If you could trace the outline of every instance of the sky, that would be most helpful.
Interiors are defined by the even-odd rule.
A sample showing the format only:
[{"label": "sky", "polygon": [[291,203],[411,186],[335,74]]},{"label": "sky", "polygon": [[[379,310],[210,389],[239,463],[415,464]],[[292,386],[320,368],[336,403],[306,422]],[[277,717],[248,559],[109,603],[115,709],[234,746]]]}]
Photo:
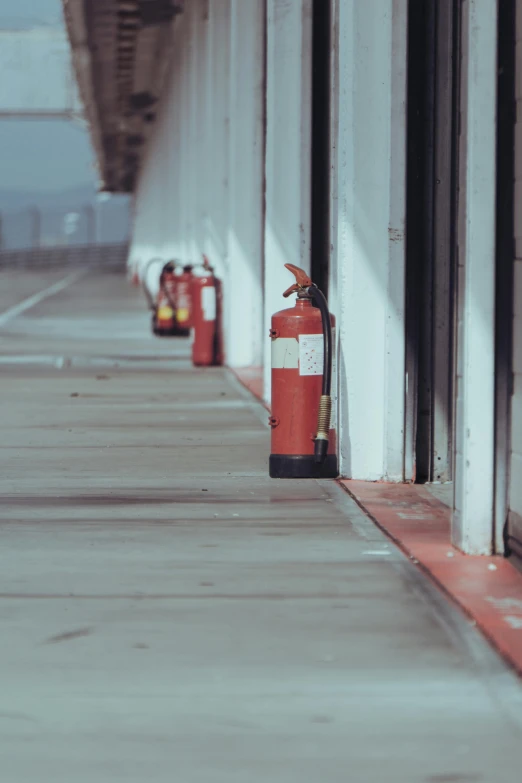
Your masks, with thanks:
[{"label": "sky", "polygon": [[61,5],[60,0],[0,0],[0,26],[4,29],[17,29],[35,25],[48,24],[61,24]]},{"label": "sky", "polygon": [[[8,120],[0,119],[0,189],[39,192],[55,192],[84,185],[92,185],[96,183],[91,150],[87,130],[66,121]],[[44,25],[63,26],[60,0],[0,0],[0,29],[18,29]]]}]

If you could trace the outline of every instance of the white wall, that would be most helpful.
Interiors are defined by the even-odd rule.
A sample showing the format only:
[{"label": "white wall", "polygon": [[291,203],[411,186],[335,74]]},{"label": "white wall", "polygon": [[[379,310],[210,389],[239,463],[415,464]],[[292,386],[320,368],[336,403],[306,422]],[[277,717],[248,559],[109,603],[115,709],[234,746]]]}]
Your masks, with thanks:
[{"label": "white wall", "polygon": [[[142,270],[153,256],[185,262],[200,263],[205,252],[224,283],[225,340],[228,363],[234,367],[260,365],[262,360],[263,294],[264,139],[264,110],[265,0],[192,0],[172,29],[171,61],[141,169],[135,200],[135,221],[129,262],[133,264],[137,259]],[[149,286],[156,291],[158,265],[153,265],[148,272]]]},{"label": "white wall", "polygon": [[[208,23],[205,67],[206,73],[206,110],[203,139],[200,147],[201,158],[204,162],[204,170],[200,179],[200,192],[204,200],[203,247],[223,283],[223,312],[228,315],[236,305],[235,297],[232,296],[228,244],[229,208],[229,141],[230,95],[230,50],[231,0],[208,0]],[[229,363],[230,332],[225,323],[225,354]]]},{"label": "white wall", "polygon": [[202,66],[203,54],[199,49],[200,41],[200,24],[201,4],[200,0],[193,0],[186,4],[183,16],[185,24],[185,39],[182,43],[186,51],[186,57],[184,65],[185,73],[185,103],[184,110],[187,118],[185,127],[186,141],[184,153],[187,165],[184,179],[182,184],[187,203],[187,217],[186,232],[187,262],[198,263],[200,254],[204,249],[200,240],[201,235],[200,230],[203,217],[201,202],[198,198],[200,176],[199,165],[205,154],[199,143],[201,132],[198,110],[201,99],[198,75],[198,63]]},{"label": "white wall", "polygon": [[201,144],[201,151],[205,150],[204,164],[205,168],[200,179],[200,192],[205,201],[204,210],[204,247],[209,257],[223,275],[228,265],[229,182],[229,143],[230,53],[231,0],[209,0],[208,34],[206,52],[206,114],[204,124],[204,139]]},{"label": "white wall", "polygon": [[267,340],[263,327],[264,171],[264,95],[265,0],[232,0],[230,44],[229,179],[228,229],[229,295],[227,311],[227,360],[232,367],[262,366],[263,342]]},{"label": "white wall", "polygon": [[310,271],[311,208],[310,203],[311,171],[311,124],[312,0],[267,0],[267,55],[266,202],[264,283],[265,287],[264,324],[264,389],[265,399],[270,400],[271,346],[268,337],[272,313],[292,305],[281,296],[283,292],[294,280],[283,264],[289,262]]},{"label": "white wall", "polygon": [[492,551],[493,531],[494,468],[494,360],[495,268],[495,216],[497,36],[496,4],[488,0],[465,0],[462,12],[461,125],[459,159],[459,231],[457,369],[455,492],[452,536],[454,544],[468,554],[488,554]]},{"label": "white wall", "polygon": [[[265,99],[265,0],[214,0],[191,0],[174,32],[171,71],[142,170],[137,197],[137,217],[132,256],[141,255],[142,263],[161,252],[194,261],[205,250],[224,275],[227,361],[235,367],[265,364],[265,398],[270,398],[270,321],[274,312],[291,304],[281,296],[293,280],[283,265],[288,261],[310,270],[312,0],[266,0],[266,104]],[[341,471],[355,478],[400,480],[403,476],[405,126],[406,0],[335,0],[334,66],[332,208],[333,248],[331,290],[332,309],[338,317],[341,346],[339,371]]]},{"label": "white wall", "polygon": [[163,162],[165,179],[164,183],[163,202],[166,217],[165,224],[165,237],[164,242],[166,258],[170,260],[182,258],[184,254],[182,244],[182,211],[180,203],[178,190],[174,184],[180,181],[182,166],[182,158],[180,154],[182,121],[182,115],[179,104],[181,97],[181,77],[180,68],[182,57],[182,50],[180,46],[176,46],[172,53],[172,61],[170,71],[167,75],[164,89],[165,97],[167,120],[166,138],[164,139],[165,157]]},{"label": "white wall", "polygon": [[336,141],[337,181],[333,204],[337,206],[337,226],[334,292],[339,326],[340,350],[339,358],[340,468],[343,475],[358,479],[399,481],[403,480],[404,418],[404,313],[405,235],[406,58],[407,1],[401,0],[338,0],[337,74],[338,122]]}]

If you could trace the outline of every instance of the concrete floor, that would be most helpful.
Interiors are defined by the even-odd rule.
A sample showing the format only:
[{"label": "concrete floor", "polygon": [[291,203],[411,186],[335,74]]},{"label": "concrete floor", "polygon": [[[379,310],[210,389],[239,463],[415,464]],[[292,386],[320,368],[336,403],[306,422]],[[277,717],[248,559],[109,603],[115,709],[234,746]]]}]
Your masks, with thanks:
[{"label": "concrete floor", "polygon": [[453,497],[454,491],[453,482],[449,482],[442,484],[430,484],[428,483],[423,486],[430,492],[430,494],[446,506],[451,509],[453,508]]},{"label": "concrete floor", "polygon": [[[474,628],[385,537],[334,482],[277,482],[267,479],[269,440],[265,413],[224,370],[195,371],[189,364],[187,342],[153,339],[141,296],[118,275],[89,274],[21,314],[7,319],[0,328],[1,505],[0,592],[0,779],[6,783],[111,783],[115,781],[177,783],[432,783],[517,781],[522,768],[522,697],[520,684]],[[4,310],[33,293],[30,282],[0,274]],[[55,273],[39,276],[43,288],[57,280]]]}]

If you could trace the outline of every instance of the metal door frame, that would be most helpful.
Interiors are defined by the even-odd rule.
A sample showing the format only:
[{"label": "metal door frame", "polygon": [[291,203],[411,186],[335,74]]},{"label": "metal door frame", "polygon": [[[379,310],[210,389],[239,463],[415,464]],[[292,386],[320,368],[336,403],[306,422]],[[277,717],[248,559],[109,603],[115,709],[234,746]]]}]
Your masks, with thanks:
[{"label": "metal door frame", "polygon": [[408,100],[408,146],[406,352],[405,475],[406,480],[447,482],[453,478],[454,379],[455,287],[457,203],[458,101],[458,71],[460,54],[459,16],[460,0],[418,2],[410,0],[409,9]]}]

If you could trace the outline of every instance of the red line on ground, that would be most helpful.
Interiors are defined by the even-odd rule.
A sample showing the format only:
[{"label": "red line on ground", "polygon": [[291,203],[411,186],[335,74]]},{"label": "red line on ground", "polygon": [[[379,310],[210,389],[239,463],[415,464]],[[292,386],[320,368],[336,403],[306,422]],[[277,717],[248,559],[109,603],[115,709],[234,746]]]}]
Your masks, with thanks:
[{"label": "red line on ground", "polygon": [[[410,558],[450,598],[472,619],[510,665],[522,676],[522,574],[507,560],[500,556],[485,557],[465,555],[451,545],[451,509],[435,498],[421,485],[380,483],[340,479],[338,483],[343,486],[369,516]],[[260,366],[234,370],[237,379],[269,410],[269,406],[263,401],[263,371]]]},{"label": "red line on ground", "polygon": [[339,481],[383,531],[417,564],[471,617],[506,660],[522,675],[522,574],[506,559],[500,556],[467,556],[451,545],[451,509],[435,498],[422,485],[402,484],[389,484],[347,480]]}]

